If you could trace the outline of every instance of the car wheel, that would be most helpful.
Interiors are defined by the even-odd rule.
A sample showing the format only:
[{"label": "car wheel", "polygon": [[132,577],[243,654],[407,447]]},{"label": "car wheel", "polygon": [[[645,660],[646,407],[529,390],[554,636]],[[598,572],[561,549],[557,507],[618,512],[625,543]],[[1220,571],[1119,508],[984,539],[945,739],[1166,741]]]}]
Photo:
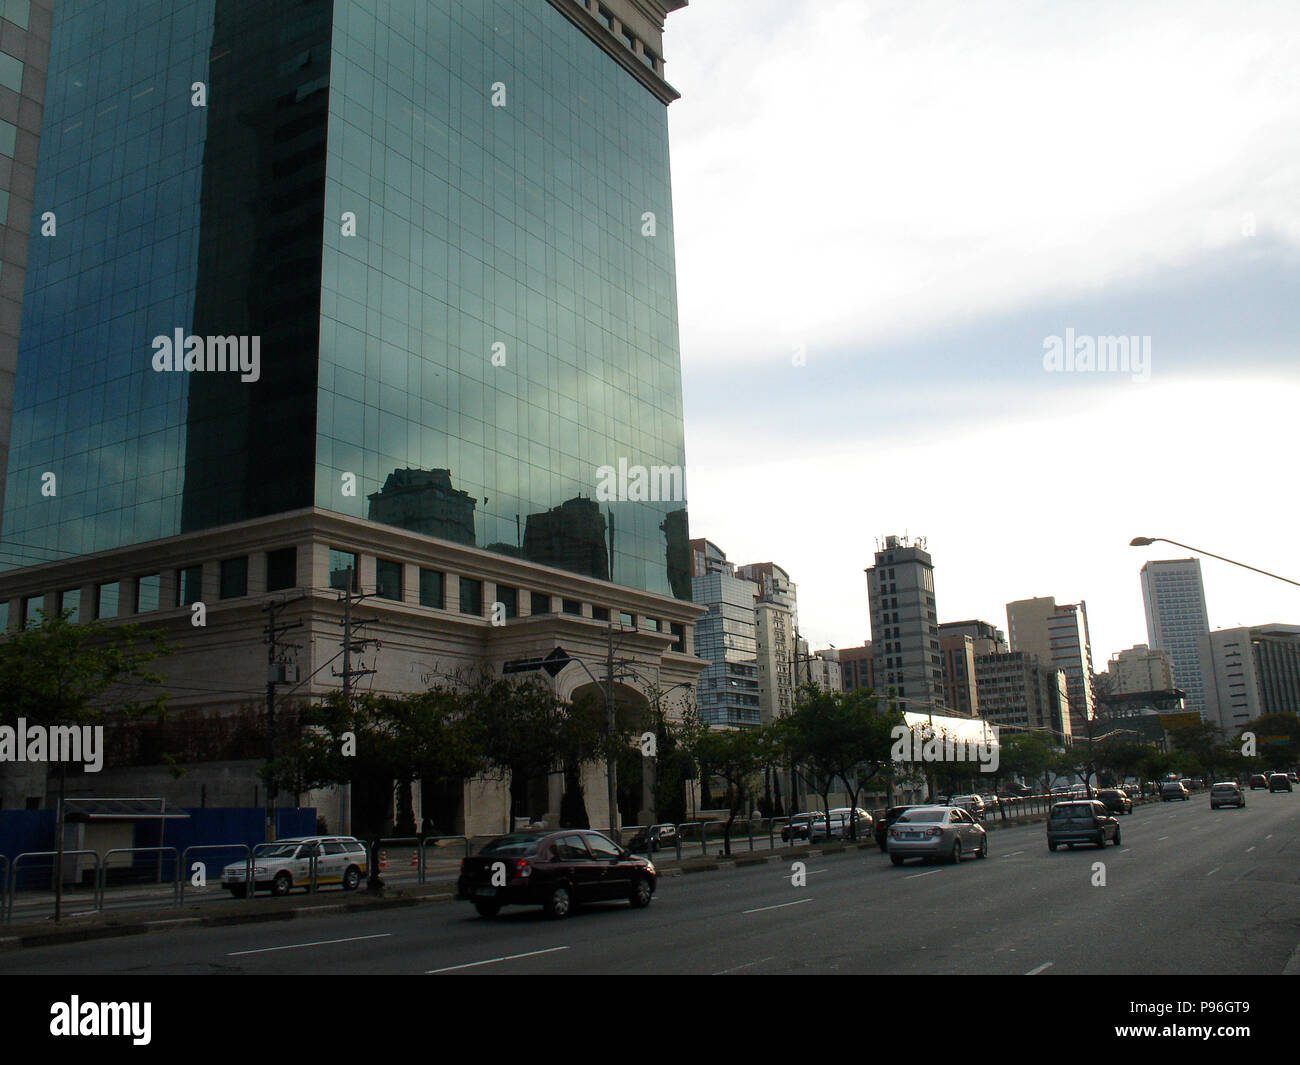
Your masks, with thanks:
[{"label": "car wheel", "polygon": [[982,840],[980,848],[976,851],[977,858],[984,859],[988,857],[988,837],[986,833]]},{"label": "car wheel", "polygon": [[501,908],[501,903],[496,901],[483,901],[474,901],[474,906],[480,917],[488,919],[495,917],[499,912]]},{"label": "car wheel", "polygon": [[360,877],[359,869],[355,866],[349,866],[344,875],[342,882],[342,889],[345,891],[354,891],[359,887]]},{"label": "car wheel", "polygon": [[905,860],[903,856],[895,854],[891,854],[890,857],[893,865],[898,866],[902,866]]},{"label": "car wheel", "polygon": [[1113,842],[1115,846],[1120,846],[1121,842],[1121,834],[1119,828],[1117,827]]},{"label": "car wheel", "polygon": [[230,889],[233,897],[239,899],[245,898],[247,893],[247,888],[245,884],[239,884],[237,885],[232,885]]},{"label": "car wheel", "polygon": [[1054,841],[1049,841],[1048,844],[1049,851],[1056,852],[1058,844]]},{"label": "car wheel", "polygon": [[960,863],[962,850],[960,840],[954,840],[954,844],[948,861],[952,864]]},{"label": "car wheel", "polygon": [[562,884],[554,888],[544,904],[544,910],[547,916],[553,919],[560,919],[565,917],[569,914],[572,907],[572,902],[569,889]]},{"label": "car wheel", "polygon": [[637,877],[633,883],[629,899],[632,908],[643,908],[649,905],[653,894],[653,888],[649,880],[644,877]]},{"label": "car wheel", "polygon": [[1075,844],[1071,843],[1066,843],[1067,849],[1071,850],[1074,849]]},{"label": "car wheel", "polygon": [[293,885],[291,876],[286,872],[281,872],[275,878],[272,884],[271,893],[277,897],[282,897],[286,896],[291,892]]}]

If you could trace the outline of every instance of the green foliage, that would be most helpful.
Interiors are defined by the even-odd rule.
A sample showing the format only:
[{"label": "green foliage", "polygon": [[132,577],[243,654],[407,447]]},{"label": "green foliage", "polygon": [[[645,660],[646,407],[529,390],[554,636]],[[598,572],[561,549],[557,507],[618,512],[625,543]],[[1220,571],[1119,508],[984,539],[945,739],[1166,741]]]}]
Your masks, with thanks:
[{"label": "green foliage", "polygon": [[163,678],[148,668],[150,663],[169,652],[161,633],[141,631],[135,626],[100,623],[73,624],[70,610],[58,615],[40,611],[41,624],[5,634],[0,640],[0,723],[11,724],[24,717],[30,725],[92,725],[164,711],[167,696],[157,689]]}]

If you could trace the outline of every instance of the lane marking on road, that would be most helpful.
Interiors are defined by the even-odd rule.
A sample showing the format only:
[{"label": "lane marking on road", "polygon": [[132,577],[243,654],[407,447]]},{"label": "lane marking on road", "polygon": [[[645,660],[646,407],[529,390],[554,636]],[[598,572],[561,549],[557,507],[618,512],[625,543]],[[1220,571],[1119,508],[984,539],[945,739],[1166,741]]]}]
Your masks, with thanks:
[{"label": "lane marking on road", "polygon": [[388,937],[393,933],[383,933],[370,935],[322,941],[318,941],[235,952],[227,953],[229,957],[302,948],[323,945],[329,945]]},{"label": "lane marking on road", "polygon": [[1211,876],[1220,871],[1222,867],[1218,867],[1206,873],[1206,877]]},{"label": "lane marking on road", "polygon": [[485,960],[426,971],[426,975],[443,973],[463,969],[476,967],[495,963],[551,953],[571,949],[567,946],[561,946],[547,949],[500,957]]},{"label": "lane marking on road", "polygon": [[744,964],[725,970],[713,973],[712,975],[724,975],[736,972],[751,967],[762,964],[767,961],[773,960],[774,956],[770,956],[759,960]]},{"label": "lane marking on road", "polygon": [[1029,971],[1026,975],[1030,976],[1037,975],[1053,965],[1053,962],[1046,962]]},{"label": "lane marking on road", "polygon": [[1008,858],[1010,857],[1024,854],[1026,852],[1022,851],[1011,852],[1002,856],[1004,858]]},{"label": "lane marking on road", "polygon": [[1166,840],[1170,837],[1168,836],[1161,836],[1160,838],[1159,836],[1157,841],[1161,841]]},{"label": "lane marking on road", "polygon": [[935,874],[944,871],[937,869],[918,874],[914,874],[903,878],[905,879],[912,879]]},{"label": "lane marking on road", "polygon": [[812,901],[812,898],[805,898],[796,901],[751,909],[750,910],[742,911],[742,915],[760,912],[802,904]]},{"label": "lane marking on road", "polygon": [[1253,845],[1248,848],[1247,849],[1247,853],[1254,851],[1257,848]]},{"label": "lane marking on road", "polygon": [[1273,838],[1273,834],[1271,833],[1263,837],[1267,840]]}]

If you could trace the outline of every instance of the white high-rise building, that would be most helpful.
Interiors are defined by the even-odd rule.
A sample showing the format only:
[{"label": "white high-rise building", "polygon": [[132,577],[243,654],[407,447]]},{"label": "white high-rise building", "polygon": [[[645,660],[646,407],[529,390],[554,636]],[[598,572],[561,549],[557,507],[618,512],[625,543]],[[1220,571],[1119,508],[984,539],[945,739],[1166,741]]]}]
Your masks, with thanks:
[{"label": "white high-rise building", "polygon": [[897,700],[900,708],[920,712],[946,711],[943,664],[937,617],[933,565],[924,540],[887,536],[875,554],[873,567],[867,569],[872,644],[875,652],[875,673],[881,696]]},{"label": "white high-rise building", "polygon": [[1044,664],[1050,664],[1064,671],[1067,676],[1072,733],[1076,735],[1087,735],[1088,723],[1094,716],[1093,667],[1085,601],[1074,604],[1057,604],[1054,597],[1040,597],[1006,604],[1011,650],[1037,655]]},{"label": "white high-rise building", "polygon": [[1168,652],[1173,665],[1175,686],[1186,693],[1185,704],[1187,708],[1204,714],[1207,708],[1207,663],[1202,656],[1204,642],[1210,632],[1199,559],[1149,561],[1140,570],[1149,642],[1150,646]]}]

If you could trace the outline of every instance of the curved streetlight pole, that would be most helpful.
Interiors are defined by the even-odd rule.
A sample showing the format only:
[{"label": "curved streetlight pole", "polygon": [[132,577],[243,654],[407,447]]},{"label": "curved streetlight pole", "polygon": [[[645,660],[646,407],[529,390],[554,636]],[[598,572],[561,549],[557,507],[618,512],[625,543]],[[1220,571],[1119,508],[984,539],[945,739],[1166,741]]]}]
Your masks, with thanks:
[{"label": "curved streetlight pole", "polygon": [[1284,582],[1300,587],[1300,582],[1258,568],[1208,551],[1165,538],[1157,537],[1136,537],[1131,540],[1129,547],[1142,547],[1149,546],[1157,542],[1163,542],[1223,561]]}]

